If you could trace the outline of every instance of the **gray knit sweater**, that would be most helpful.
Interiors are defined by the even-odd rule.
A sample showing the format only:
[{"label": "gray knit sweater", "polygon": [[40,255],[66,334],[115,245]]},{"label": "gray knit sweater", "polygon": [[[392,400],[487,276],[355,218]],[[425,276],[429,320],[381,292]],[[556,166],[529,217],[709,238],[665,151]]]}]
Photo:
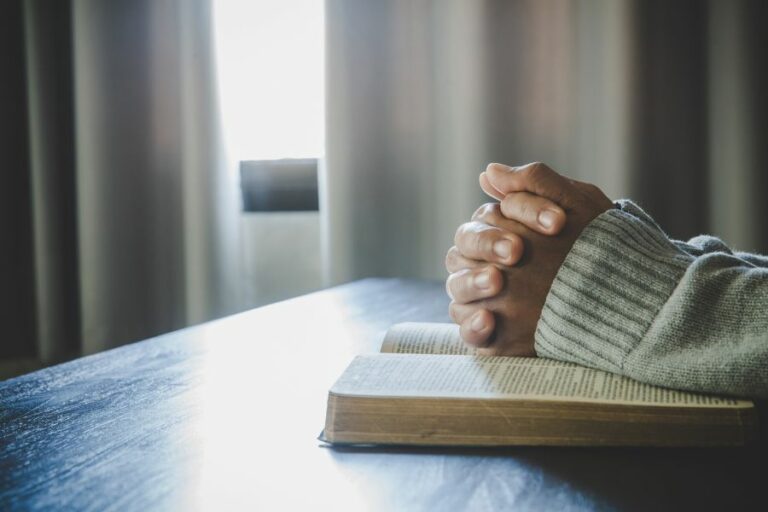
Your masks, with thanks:
[{"label": "gray knit sweater", "polygon": [[768,396],[768,257],[731,251],[721,240],[701,235],[686,243],[670,240],[653,220],[636,205],[628,201],[620,201],[621,207],[601,214],[586,227],[564,261],[549,292],[537,327],[535,348],[538,355],[577,363],[622,374],[647,383],[688,390],[764,398]]}]

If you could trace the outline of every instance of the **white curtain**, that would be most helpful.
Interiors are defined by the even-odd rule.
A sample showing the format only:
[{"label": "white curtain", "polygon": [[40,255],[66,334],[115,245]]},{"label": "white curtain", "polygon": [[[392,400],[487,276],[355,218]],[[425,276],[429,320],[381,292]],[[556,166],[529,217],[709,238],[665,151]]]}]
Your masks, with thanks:
[{"label": "white curtain", "polygon": [[211,12],[208,0],[126,0],[122,1],[76,0],[73,4],[73,35],[78,243],[80,282],[82,349],[87,353],[143,338],[230,313],[241,307],[238,283],[238,187],[222,155],[216,94]]},{"label": "white curtain", "polygon": [[[759,49],[764,37],[757,20],[765,19],[762,6],[754,1],[526,0],[327,0],[327,159],[321,186],[327,282],[336,283],[367,276],[444,277],[443,259],[456,227],[485,199],[480,193],[476,178],[488,162],[522,163],[540,160],[573,177],[599,184],[611,197],[633,197],[649,209],[674,237],[688,237],[710,230],[745,250],[768,250],[768,212],[764,206],[766,153],[765,144],[755,144],[765,113],[758,86],[768,74]],[[738,163],[738,183],[730,181],[727,162]]]}]

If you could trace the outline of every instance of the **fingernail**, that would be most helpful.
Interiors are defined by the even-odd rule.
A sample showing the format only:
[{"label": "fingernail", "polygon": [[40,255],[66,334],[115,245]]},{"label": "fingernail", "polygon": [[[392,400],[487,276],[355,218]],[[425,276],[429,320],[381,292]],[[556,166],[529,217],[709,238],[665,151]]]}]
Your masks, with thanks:
[{"label": "fingernail", "polygon": [[489,287],[490,283],[490,277],[489,272],[485,271],[475,276],[473,285],[474,284],[476,287],[484,289]]},{"label": "fingernail", "polygon": [[480,313],[476,313],[474,317],[471,322],[471,329],[476,332],[479,332],[483,330],[485,326],[484,322]]},{"label": "fingernail", "polygon": [[544,228],[549,229],[553,227],[556,219],[556,213],[550,210],[543,210],[538,217],[538,221]]},{"label": "fingernail", "polygon": [[494,243],[493,248],[494,253],[500,258],[505,260],[511,257],[512,249],[512,245],[511,241],[507,240],[499,240]]}]

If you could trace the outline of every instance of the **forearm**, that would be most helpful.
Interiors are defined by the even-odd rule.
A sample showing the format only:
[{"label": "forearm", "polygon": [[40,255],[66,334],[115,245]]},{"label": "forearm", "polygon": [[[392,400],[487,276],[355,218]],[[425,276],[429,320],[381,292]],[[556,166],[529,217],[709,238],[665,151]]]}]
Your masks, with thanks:
[{"label": "forearm", "polygon": [[768,269],[758,268],[735,256],[722,253],[711,253],[694,260],[646,333],[624,361],[624,371],[647,379],[668,383],[672,387],[676,387],[732,394],[764,397],[768,396],[768,290]]},{"label": "forearm", "polygon": [[539,355],[567,360],[623,374],[649,383],[688,390],[751,396],[768,396],[768,314],[768,271],[723,249],[724,244],[713,237],[699,237],[687,243],[669,241],[651,218],[631,203],[625,203],[622,210],[607,211],[587,227],[566,258],[548,295],[536,333],[536,350]]}]

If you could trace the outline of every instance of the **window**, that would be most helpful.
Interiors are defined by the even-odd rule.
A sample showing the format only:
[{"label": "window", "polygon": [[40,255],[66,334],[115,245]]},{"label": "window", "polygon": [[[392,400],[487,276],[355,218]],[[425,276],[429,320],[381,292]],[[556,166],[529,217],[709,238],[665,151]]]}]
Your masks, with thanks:
[{"label": "window", "polygon": [[320,158],[324,151],[324,6],[323,0],[215,0],[214,15],[224,136],[230,156],[237,160],[262,160],[288,158]]},{"label": "window", "polygon": [[320,221],[317,209],[317,162],[324,154],[324,0],[214,0],[214,23],[223,136],[231,169],[240,171],[244,211],[240,220],[246,304],[258,306],[321,288],[321,264]]}]

